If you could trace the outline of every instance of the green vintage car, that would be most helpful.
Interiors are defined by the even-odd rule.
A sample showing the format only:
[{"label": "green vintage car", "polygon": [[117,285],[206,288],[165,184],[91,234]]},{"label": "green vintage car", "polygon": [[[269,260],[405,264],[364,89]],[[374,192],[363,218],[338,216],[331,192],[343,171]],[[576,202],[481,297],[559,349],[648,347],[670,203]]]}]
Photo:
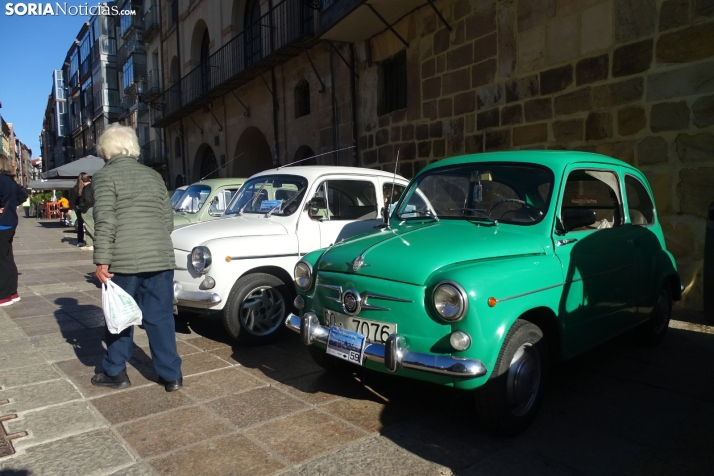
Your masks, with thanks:
[{"label": "green vintage car", "polygon": [[294,303],[300,314],[287,317],[286,326],[299,333],[314,359],[325,368],[334,368],[342,359],[378,371],[475,392],[477,412],[484,425],[501,434],[514,435],[526,429],[535,418],[543,397],[549,360],[571,357],[632,328],[648,344],[660,343],[667,330],[673,301],[681,298],[681,284],[672,255],[667,251],[649,185],[643,173],[628,164],[601,155],[579,152],[545,151],[521,151],[468,155],[440,161],[422,169],[409,185],[383,227],[306,255],[295,267],[294,276],[299,295]]},{"label": "green vintage car", "polygon": [[241,187],[247,178],[226,178],[224,179],[209,179],[192,184],[186,188],[182,195],[177,196],[174,206],[174,228],[202,221],[207,221],[220,218],[233,196]]}]

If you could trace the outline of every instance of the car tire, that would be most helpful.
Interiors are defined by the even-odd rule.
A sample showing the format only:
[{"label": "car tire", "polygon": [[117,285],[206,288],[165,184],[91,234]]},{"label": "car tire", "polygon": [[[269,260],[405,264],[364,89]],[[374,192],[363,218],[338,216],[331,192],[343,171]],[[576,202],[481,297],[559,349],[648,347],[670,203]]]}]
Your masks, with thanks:
[{"label": "car tire", "polygon": [[486,384],[475,391],[476,410],[480,420],[486,428],[495,433],[507,436],[514,436],[523,432],[529,427],[535,418],[541,405],[544,393],[548,367],[546,343],[541,329],[532,323],[522,320],[517,320],[510,329],[504,341],[493,372]]},{"label": "car tire", "polygon": [[327,354],[325,350],[314,345],[308,346],[309,353],[315,363],[324,369],[330,372],[336,372],[344,369],[347,363]]},{"label": "car tire", "polygon": [[669,286],[666,282],[660,290],[658,296],[657,301],[652,311],[650,318],[637,329],[638,338],[641,343],[646,346],[652,346],[660,344],[663,340],[668,329],[671,316],[672,304],[672,294]]},{"label": "car tire", "polygon": [[233,339],[242,344],[266,344],[275,340],[283,330],[285,317],[292,308],[293,294],[292,288],[280,279],[272,275],[263,273],[245,275],[234,284],[223,312],[224,327]]}]

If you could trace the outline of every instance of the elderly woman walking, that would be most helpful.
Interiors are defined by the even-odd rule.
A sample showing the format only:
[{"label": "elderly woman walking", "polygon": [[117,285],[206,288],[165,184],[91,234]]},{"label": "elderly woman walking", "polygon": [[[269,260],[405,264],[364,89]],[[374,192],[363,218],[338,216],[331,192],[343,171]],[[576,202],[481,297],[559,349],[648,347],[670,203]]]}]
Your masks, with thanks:
[{"label": "elderly woman walking", "polygon": [[27,195],[15,180],[15,165],[4,154],[0,153],[0,306],[8,306],[20,300],[17,290],[18,284],[18,271],[14,259],[12,247],[13,239],[18,222],[17,207],[23,203]]},{"label": "elderly woman walking", "polygon": [[[134,129],[112,123],[98,140],[97,148],[107,164],[93,176],[94,206],[94,262],[97,266],[95,276],[103,283],[110,279],[135,299],[143,314],[143,323],[148,337],[154,368],[166,390],[173,391],[182,388],[181,358],[177,354],[173,308],[173,272],[175,260],[170,234],[173,229],[173,218],[167,191],[161,176],[150,168],[138,163],[140,149]],[[126,362],[131,358],[133,349],[133,326],[118,334],[106,333],[107,352],[102,362],[104,372],[95,375],[91,380],[93,385],[114,388],[124,388],[131,385],[126,372]]]}]

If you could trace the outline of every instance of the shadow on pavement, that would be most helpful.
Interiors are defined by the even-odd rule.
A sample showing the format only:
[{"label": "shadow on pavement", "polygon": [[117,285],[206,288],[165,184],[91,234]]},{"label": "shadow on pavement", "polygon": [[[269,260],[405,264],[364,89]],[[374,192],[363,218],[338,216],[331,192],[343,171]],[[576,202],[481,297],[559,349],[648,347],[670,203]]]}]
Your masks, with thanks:
[{"label": "shadow on pavement", "polygon": [[[56,298],[54,303],[61,307],[54,313],[62,335],[66,342],[71,344],[77,357],[84,366],[94,367],[96,373],[102,373],[101,359],[105,352],[104,340],[103,336],[106,331],[103,321],[103,312],[101,307],[91,304],[80,304],[77,299],[69,297]],[[143,363],[152,361],[142,348],[134,344],[133,349],[133,355],[131,361]],[[137,370],[148,380],[155,380],[156,376],[151,369],[143,365],[136,365]]]},{"label": "shadow on pavement", "polygon": [[[255,347],[233,345],[218,316],[181,315],[177,320],[177,332],[191,332],[230,347],[227,355],[245,368],[308,395],[326,394],[345,398],[351,411],[359,412],[370,406],[380,408],[372,426],[380,435],[420,458],[449,468],[457,474],[705,474],[714,464],[714,366],[714,335],[670,327],[664,342],[657,347],[640,347],[629,333],[568,361],[552,366],[544,403],[533,426],[518,437],[506,438],[487,433],[476,418],[473,394],[380,373],[349,365],[341,372],[328,372],[315,365],[295,334],[286,331],[271,345]],[[337,416],[352,422],[349,412]]]}]

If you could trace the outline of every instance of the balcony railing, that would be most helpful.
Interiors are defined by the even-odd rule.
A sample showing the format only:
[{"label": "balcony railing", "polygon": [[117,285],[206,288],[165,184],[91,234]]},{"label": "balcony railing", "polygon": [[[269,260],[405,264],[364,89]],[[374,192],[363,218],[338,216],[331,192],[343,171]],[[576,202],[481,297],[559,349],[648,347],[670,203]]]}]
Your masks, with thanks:
[{"label": "balcony railing", "polygon": [[300,53],[303,47],[316,41],[313,35],[313,10],[301,0],[283,0],[262,17],[255,23],[249,26],[186,75],[177,83],[167,89],[158,101],[164,105],[164,118],[155,126],[162,127],[200,108],[205,101],[218,97],[256,78],[272,67]]},{"label": "balcony railing", "polygon": [[148,72],[146,78],[146,84],[142,98],[144,101],[153,99],[154,98],[161,94],[162,90],[161,85],[161,75],[160,70],[155,69]]},{"label": "balcony railing", "polygon": [[136,96],[132,94],[127,94],[122,97],[119,103],[120,116],[125,116],[130,112],[131,108],[136,102]]},{"label": "balcony railing", "polygon": [[161,146],[161,142],[157,140],[154,140],[149,142],[141,148],[141,162],[148,166],[155,166],[160,165],[165,163],[165,158]]},{"label": "balcony railing", "polygon": [[143,17],[143,37],[144,41],[148,41],[159,31],[160,27],[158,19],[158,9],[156,4],[152,4],[146,11]]}]

